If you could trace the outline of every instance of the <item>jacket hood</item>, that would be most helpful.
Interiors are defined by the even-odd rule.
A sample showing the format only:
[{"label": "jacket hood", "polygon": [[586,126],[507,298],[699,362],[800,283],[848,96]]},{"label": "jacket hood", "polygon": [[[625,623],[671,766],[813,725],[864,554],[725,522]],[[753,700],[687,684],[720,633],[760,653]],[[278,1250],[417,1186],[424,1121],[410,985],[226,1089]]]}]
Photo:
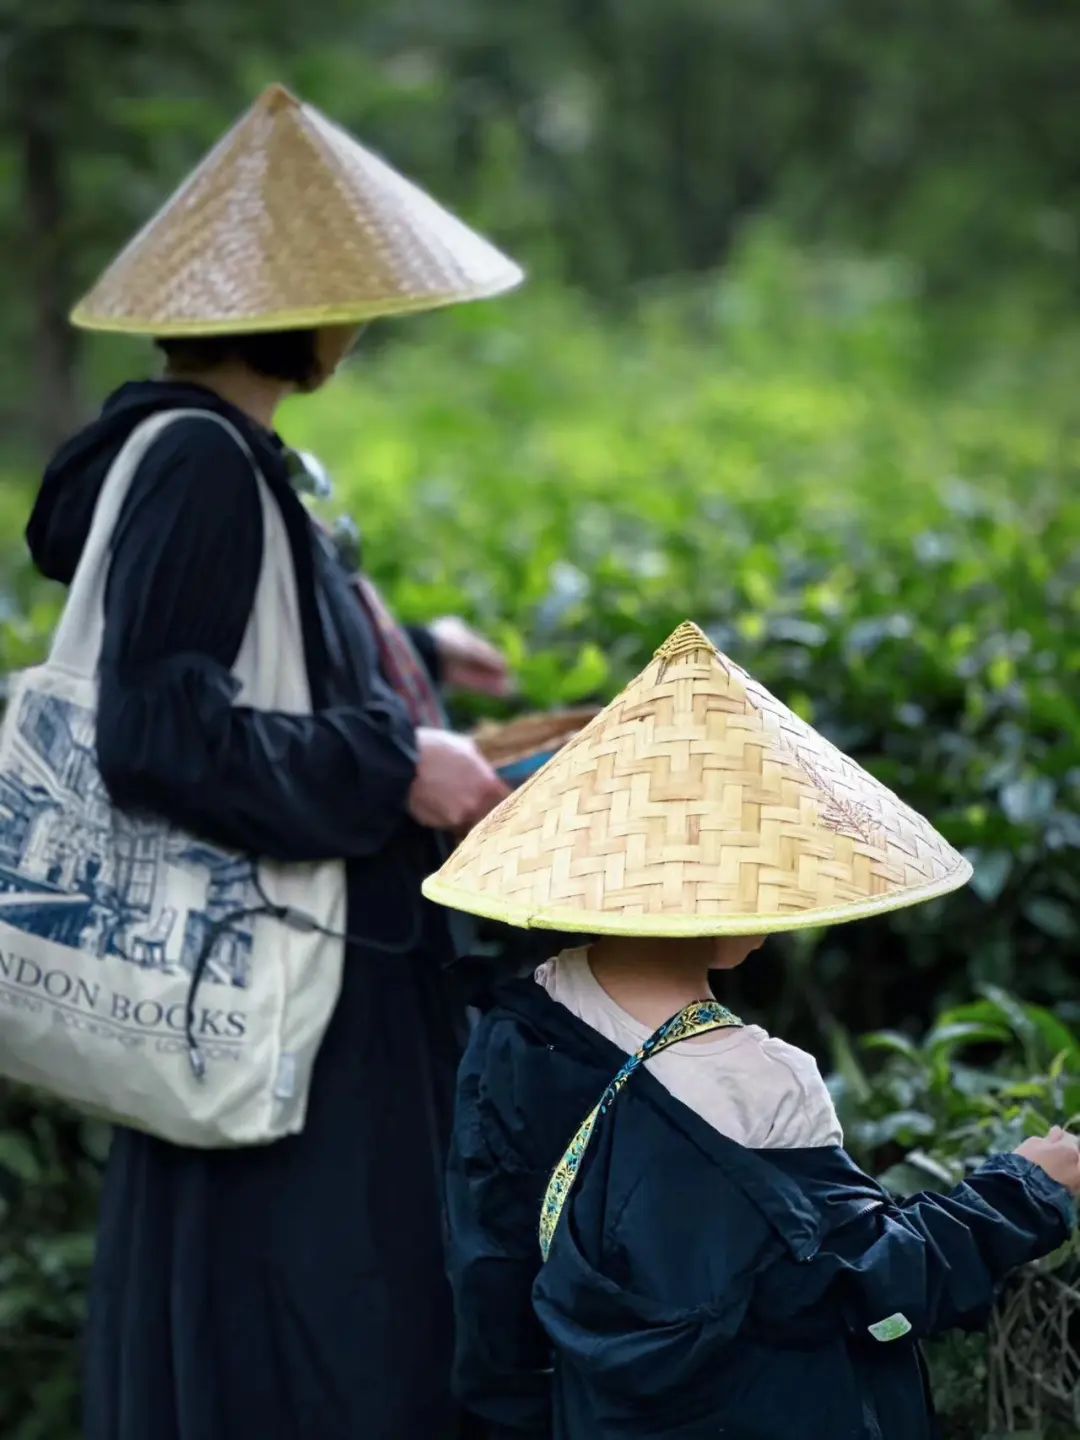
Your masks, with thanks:
[{"label": "jacket hood", "polygon": [[[602,1149],[631,1105],[640,1124],[650,1115],[666,1133],[678,1132],[708,1164],[714,1166],[752,1202],[795,1258],[802,1261],[815,1254],[821,1234],[820,1200],[815,1173],[823,1156],[830,1156],[829,1175],[845,1185],[860,1172],[841,1147],[778,1151],[754,1151],[723,1135],[671,1093],[645,1067],[636,1073],[627,1092],[612,1105],[612,1119],[599,1129],[592,1145]],[[569,1011],[532,980],[516,980],[498,990],[497,1012],[514,1020],[546,1058],[534,1088],[522,1097],[521,1122],[524,1126],[554,1106],[550,1085],[551,1059],[545,1052],[556,1051],[577,1068],[585,1068],[599,1079],[593,1099],[599,1101],[605,1087],[626,1061],[626,1053]],[[576,1113],[572,1124],[564,1127],[567,1146],[584,1115]]]},{"label": "jacket hood", "polygon": [[237,409],[202,386],[188,382],[163,380],[126,383],[106,401],[100,416],[65,442],[48,465],[26,530],[28,545],[37,569],[48,578],[67,584],[72,580],[91,525],[96,502],[112,462],[137,425],[160,410],[194,408],[216,411],[250,434],[253,423]]}]

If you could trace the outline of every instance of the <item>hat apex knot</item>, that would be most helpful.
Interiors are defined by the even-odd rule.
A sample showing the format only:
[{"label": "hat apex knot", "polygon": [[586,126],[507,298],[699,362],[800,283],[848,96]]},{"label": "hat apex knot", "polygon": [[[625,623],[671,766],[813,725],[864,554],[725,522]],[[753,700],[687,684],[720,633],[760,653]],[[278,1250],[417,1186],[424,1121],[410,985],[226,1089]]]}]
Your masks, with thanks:
[{"label": "hat apex knot", "polygon": [[261,106],[272,113],[288,108],[299,108],[301,102],[282,83],[274,82],[265,89],[260,98]]},{"label": "hat apex knot", "polygon": [[655,658],[667,661],[704,650],[714,656],[718,653],[716,647],[701,628],[692,621],[686,621],[676,629],[655,653]]}]

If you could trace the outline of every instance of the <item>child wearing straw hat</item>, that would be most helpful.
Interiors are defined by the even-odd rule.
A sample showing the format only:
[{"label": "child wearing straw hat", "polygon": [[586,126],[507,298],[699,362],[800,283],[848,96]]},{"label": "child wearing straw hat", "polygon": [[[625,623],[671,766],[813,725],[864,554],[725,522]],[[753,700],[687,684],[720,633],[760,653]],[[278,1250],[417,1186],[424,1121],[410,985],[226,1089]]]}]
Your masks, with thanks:
[{"label": "child wearing straw hat", "polygon": [[742,964],[768,933],[851,920],[941,896],[967,882],[970,866],[926,822],[717,652],[697,626],[683,625],[640,676],[568,747],[482,823],[424,888],[443,903],[514,924],[597,937],[507,988],[477,1029],[461,1072],[450,1177],[452,1274],[458,1320],[456,1385],[491,1437],[566,1440],[930,1440],[936,1428],[919,1342],[931,1333],[984,1323],[998,1283],[1012,1268],[1056,1249],[1069,1235],[1080,1185],[1080,1151],[1061,1130],[986,1162],[952,1193],[896,1201],[849,1158],[827,1090],[811,1058],[740,1020],[713,997],[708,973]]}]

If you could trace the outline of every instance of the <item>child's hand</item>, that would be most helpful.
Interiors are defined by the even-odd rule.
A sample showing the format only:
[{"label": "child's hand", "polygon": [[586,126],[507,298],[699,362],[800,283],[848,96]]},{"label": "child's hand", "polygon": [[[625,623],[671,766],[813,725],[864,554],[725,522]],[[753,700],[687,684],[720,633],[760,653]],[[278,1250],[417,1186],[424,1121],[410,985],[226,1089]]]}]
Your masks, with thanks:
[{"label": "child's hand", "polygon": [[1016,1153],[1042,1168],[1050,1177],[1067,1188],[1075,1196],[1080,1196],[1080,1143],[1059,1126],[1054,1126],[1045,1138],[1030,1138],[1017,1147]]}]

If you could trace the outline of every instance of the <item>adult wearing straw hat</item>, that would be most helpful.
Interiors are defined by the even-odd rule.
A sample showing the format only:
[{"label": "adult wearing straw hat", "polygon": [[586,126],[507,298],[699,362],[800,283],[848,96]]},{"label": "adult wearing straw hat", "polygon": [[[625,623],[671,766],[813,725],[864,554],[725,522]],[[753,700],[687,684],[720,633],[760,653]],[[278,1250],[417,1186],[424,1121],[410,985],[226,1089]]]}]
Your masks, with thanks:
[{"label": "adult wearing straw hat", "polygon": [[462,1397],[501,1440],[714,1440],[931,1440],[934,1428],[919,1338],[986,1320],[999,1278],[1066,1240],[1080,1187],[1080,1151],[1061,1130],[987,1162],[951,1194],[895,1201],[848,1156],[829,1093],[811,1057],[739,1019],[720,1003],[724,971],[743,963],[770,933],[851,921],[943,896],[967,882],[971,867],[929,824],[781,704],[687,623],[609,708],[473,832],[425,888],[444,904],[526,927],[595,937],[510,986],[474,1033],[462,1070],[451,1165],[451,1265],[459,1322],[457,1382]]},{"label": "adult wearing straw hat", "polygon": [[[152,337],[167,355],[164,379],[125,385],[50,464],[27,535],[38,566],[55,579],[71,581],[112,462],[144,421],[179,410],[142,455],[112,536],[97,719],[97,759],[114,802],[152,813],[226,848],[282,862],[344,861],[348,881],[344,981],[315,1063],[304,1132],[260,1149],[194,1150],[118,1130],[107,1171],[87,1344],[85,1433],[89,1440],[438,1440],[458,1433],[448,1385],[452,1325],[442,1249],[442,1159],[456,1047],[445,973],[455,954],[444,916],[421,900],[420,882],[443,852],[438,831],[467,829],[506,793],[474,746],[443,731],[433,670],[500,685],[501,661],[460,626],[410,638],[397,627],[369,583],[354,588],[295,493],[296,461],[272,429],[278,402],[326,381],[365,320],[497,295],[522,279],[512,262],[315,110],[272,86],[117,258],[73,313],[75,324],[101,331]],[[299,610],[302,654],[263,650],[246,665],[304,667],[312,713],[277,713],[242,704],[232,672],[248,626],[271,533],[286,547]],[[133,892],[141,882],[135,856],[124,883]],[[260,509],[263,481],[274,504]]]}]

